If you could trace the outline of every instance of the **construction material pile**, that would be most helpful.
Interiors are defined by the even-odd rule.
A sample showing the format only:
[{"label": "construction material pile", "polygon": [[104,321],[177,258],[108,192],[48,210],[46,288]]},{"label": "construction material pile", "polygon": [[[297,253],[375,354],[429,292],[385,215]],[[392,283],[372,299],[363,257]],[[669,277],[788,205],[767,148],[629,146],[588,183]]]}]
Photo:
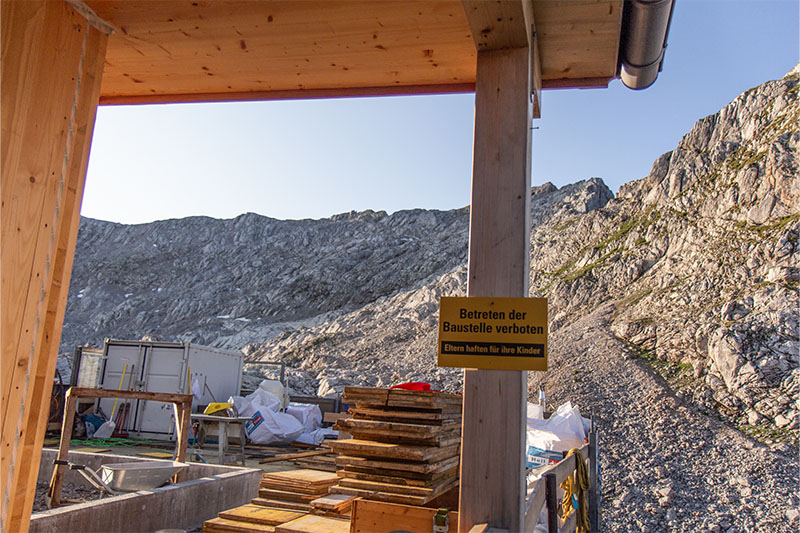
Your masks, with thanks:
[{"label": "construction material pile", "polygon": [[234,532],[249,533],[271,533],[275,531],[275,526],[294,520],[303,516],[303,512],[266,508],[259,505],[248,504],[226,511],[220,512],[219,517],[204,522],[203,533],[230,533]]},{"label": "construction material pile", "polygon": [[252,500],[252,504],[268,507],[304,511],[310,511],[312,501],[328,494],[329,489],[338,482],[338,476],[334,473],[305,469],[300,469],[288,471],[264,473],[260,482],[259,497]]},{"label": "construction material pile", "polygon": [[331,493],[346,494],[387,502],[412,505],[423,505],[457,486],[461,432],[461,396],[439,392],[390,389],[345,387],[343,401],[351,406],[350,411],[351,417],[339,420],[335,428],[349,433],[355,438],[330,442],[331,448],[341,455],[335,459],[340,479],[338,485],[331,487]]}]

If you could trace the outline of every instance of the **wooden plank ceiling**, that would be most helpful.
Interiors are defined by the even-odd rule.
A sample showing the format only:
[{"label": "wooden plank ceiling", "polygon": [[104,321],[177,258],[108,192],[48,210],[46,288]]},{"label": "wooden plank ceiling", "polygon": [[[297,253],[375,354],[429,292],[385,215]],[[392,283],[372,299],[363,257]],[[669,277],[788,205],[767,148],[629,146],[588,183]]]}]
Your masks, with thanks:
[{"label": "wooden plank ceiling", "polygon": [[[101,104],[294,98],[375,94],[409,94],[474,91],[476,67],[475,45],[461,0],[392,1],[388,0],[299,0],[290,1],[172,0],[161,1],[89,0],[85,3],[116,30],[109,40],[101,91]],[[604,85],[615,76],[623,0],[532,0],[540,54],[543,87],[580,87]]]}]

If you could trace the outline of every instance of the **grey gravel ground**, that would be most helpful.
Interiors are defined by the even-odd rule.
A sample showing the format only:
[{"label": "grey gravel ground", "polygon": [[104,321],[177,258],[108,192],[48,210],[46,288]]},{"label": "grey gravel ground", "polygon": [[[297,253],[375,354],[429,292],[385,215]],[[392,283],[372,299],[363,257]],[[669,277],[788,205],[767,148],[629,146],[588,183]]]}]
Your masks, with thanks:
[{"label": "grey gravel ground", "polygon": [[553,333],[551,337],[550,370],[546,376],[531,372],[529,380],[530,397],[534,398],[540,383],[545,383],[553,406],[570,399],[585,414],[592,411],[599,426],[603,500],[602,531],[615,532],[641,531],[654,532],[670,531],[781,532],[798,531],[798,450],[784,446],[772,449],[699,412],[676,397],[665,381],[634,355],[610,333],[607,323],[615,308],[609,305],[576,322]]}]

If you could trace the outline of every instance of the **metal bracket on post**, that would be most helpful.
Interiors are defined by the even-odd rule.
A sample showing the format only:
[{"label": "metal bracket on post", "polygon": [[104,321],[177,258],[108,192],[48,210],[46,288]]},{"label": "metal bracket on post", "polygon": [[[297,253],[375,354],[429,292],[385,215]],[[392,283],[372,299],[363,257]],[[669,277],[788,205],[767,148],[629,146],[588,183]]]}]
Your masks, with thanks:
[{"label": "metal bracket on post", "polygon": [[448,533],[449,529],[449,518],[448,516],[449,508],[439,508],[437,512],[433,517],[433,533]]}]

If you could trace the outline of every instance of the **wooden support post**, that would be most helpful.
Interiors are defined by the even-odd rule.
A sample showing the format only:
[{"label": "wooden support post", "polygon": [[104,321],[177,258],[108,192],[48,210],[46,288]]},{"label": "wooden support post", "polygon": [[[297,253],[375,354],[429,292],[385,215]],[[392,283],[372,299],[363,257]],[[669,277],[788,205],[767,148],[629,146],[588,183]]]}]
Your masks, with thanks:
[{"label": "wooden support post", "polygon": [[[530,151],[531,104],[530,47],[479,51],[477,62],[475,130],[469,253],[468,296],[524,297],[528,295],[530,214]],[[525,404],[527,393],[526,371],[465,370],[459,507],[460,511],[459,532],[467,533],[474,524],[486,523],[491,527],[522,531],[525,490],[524,480]]]},{"label": "wooden support post", "polygon": [[2,526],[4,531],[26,531],[29,523],[50,400],[52,384],[71,271],[84,182],[108,36],[91,25],[63,1],[32,0],[23,2],[1,2],[2,36],[1,144],[2,178],[0,197],[2,245],[0,272],[2,280],[2,321],[0,332],[2,347],[2,438],[0,454]]},{"label": "wooden support post", "polygon": [[[78,397],[71,395],[68,390],[66,398],[57,460],[62,461],[68,460],[68,455],[73,426],[76,412]],[[49,487],[47,497],[48,507],[52,508],[57,507],[61,504],[61,492],[63,477],[64,465],[55,465],[53,470],[51,487]]]}]

